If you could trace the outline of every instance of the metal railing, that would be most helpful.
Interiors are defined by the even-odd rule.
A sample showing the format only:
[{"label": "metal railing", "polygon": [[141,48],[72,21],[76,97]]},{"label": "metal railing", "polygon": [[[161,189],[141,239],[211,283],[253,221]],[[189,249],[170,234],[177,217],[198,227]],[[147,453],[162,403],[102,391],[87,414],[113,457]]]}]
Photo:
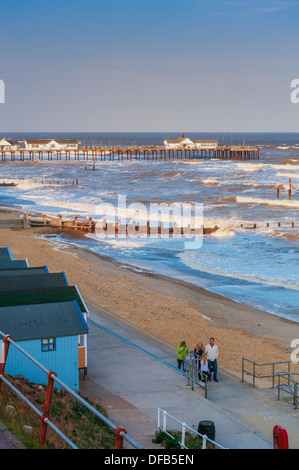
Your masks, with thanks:
[{"label": "metal railing", "polygon": [[[283,372],[277,372],[278,382],[278,383],[276,387],[278,390],[278,398],[276,399],[280,400],[281,391],[282,391],[293,396],[293,403],[296,410],[298,407],[298,388],[299,382],[298,382],[292,377],[295,375],[299,376],[299,373],[292,373],[292,374],[286,371],[281,371]],[[286,379],[287,383],[282,383],[281,381]]]},{"label": "metal railing", "polygon": [[183,363],[183,371],[188,380],[187,384],[189,387],[191,382],[192,391],[193,389],[194,391],[194,384],[195,384],[204,389],[205,397],[207,400],[208,396],[208,387],[207,383],[208,381],[208,377],[204,374],[202,370],[194,364],[194,362],[199,363],[201,359],[201,356],[194,354],[195,358],[194,359],[184,360]]},{"label": "metal railing", "polygon": [[[272,379],[272,388],[276,387],[275,386],[275,378],[277,378],[277,365],[281,370],[281,365],[287,364],[287,371],[289,375],[291,372],[291,365],[298,364],[291,361],[284,361],[268,363],[258,363],[249,359],[242,357],[242,377],[241,381],[244,382],[245,374],[252,376],[252,384],[254,388],[256,385],[256,379],[266,379],[264,378]],[[258,368],[270,368],[270,373],[266,374],[258,373]],[[252,365],[252,369],[250,371],[245,369],[245,362],[246,362]]]},{"label": "metal railing", "polygon": [[174,440],[174,436],[169,432],[167,430],[167,417],[168,417],[180,425],[181,439],[179,442],[181,449],[189,449],[186,445],[186,431],[191,433],[202,438],[202,444],[201,448],[206,450],[207,446],[207,442],[211,443],[215,447],[221,449],[227,449],[216,442],[212,440],[206,435],[204,435],[195,430],[171,415],[165,410],[158,408],[158,428],[167,435]]},{"label": "metal railing", "polygon": [[[129,436],[125,428],[116,425],[103,415],[58,378],[55,372],[48,370],[34,358],[12,340],[11,336],[0,331],[4,343],[2,355],[0,363],[0,387],[2,381],[15,392],[41,419],[41,426],[39,438],[39,444],[44,445],[46,438],[47,428],[48,424],[72,449],[77,449],[76,445],[67,438],[56,426],[50,419],[51,401],[55,381],[59,385],[90,410],[93,414],[114,431],[115,437],[115,449],[123,449],[123,441],[125,440],[136,449],[142,449],[142,447]],[[9,348],[10,344],[16,348],[37,366],[46,373],[48,380],[43,413],[37,408],[12,384],[7,380],[4,374]]]}]

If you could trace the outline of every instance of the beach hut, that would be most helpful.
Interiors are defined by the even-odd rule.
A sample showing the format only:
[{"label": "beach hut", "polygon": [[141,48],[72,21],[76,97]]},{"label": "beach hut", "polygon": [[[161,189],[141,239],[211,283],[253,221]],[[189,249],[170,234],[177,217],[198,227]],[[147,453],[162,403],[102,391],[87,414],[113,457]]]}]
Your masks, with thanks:
[{"label": "beach hut", "polygon": [[[15,342],[32,357],[47,369],[56,372],[58,378],[75,391],[79,391],[79,363],[78,336],[88,334],[88,327],[77,300],[62,302],[55,302],[27,305],[4,306],[0,308],[0,329],[2,333],[10,335]],[[47,377],[46,373],[14,346],[10,345],[6,363],[5,372],[13,377],[20,376],[38,384],[47,384]],[[0,354],[3,347],[3,341],[0,341]]]},{"label": "beach hut", "polygon": [[[29,283],[24,291],[22,283],[18,285],[16,290],[3,290],[4,285],[0,291],[0,310],[4,307],[43,304],[65,302],[76,301],[78,305],[86,323],[89,312],[83,299],[77,287],[78,286],[68,286],[57,288],[45,288],[37,290],[34,289],[31,283],[31,290],[29,287]],[[85,379],[87,372],[87,334],[82,334],[78,336],[78,349],[79,359],[78,366],[79,370],[83,370]]]}]

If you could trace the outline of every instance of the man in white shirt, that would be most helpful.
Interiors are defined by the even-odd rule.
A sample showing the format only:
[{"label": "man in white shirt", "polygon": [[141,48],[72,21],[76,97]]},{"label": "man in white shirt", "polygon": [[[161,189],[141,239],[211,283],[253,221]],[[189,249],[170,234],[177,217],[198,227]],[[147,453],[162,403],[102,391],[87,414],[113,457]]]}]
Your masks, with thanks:
[{"label": "man in white shirt", "polygon": [[206,345],[205,349],[205,353],[207,353],[208,364],[209,372],[210,370],[210,375],[209,380],[211,380],[211,372],[213,368],[214,377],[214,381],[218,383],[217,374],[217,367],[218,349],[217,345],[214,342],[214,338],[210,338],[210,341],[208,345]]}]

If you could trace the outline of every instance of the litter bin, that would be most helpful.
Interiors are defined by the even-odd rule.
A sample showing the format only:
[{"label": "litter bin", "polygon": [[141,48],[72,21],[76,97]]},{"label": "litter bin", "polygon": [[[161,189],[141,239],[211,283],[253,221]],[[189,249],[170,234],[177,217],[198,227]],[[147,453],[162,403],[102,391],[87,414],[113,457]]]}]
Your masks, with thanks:
[{"label": "litter bin", "polygon": [[215,441],[215,437],[216,433],[215,426],[214,422],[207,420],[203,420],[205,421],[200,421],[198,425],[198,432],[203,435],[205,435],[210,439],[214,441]]}]

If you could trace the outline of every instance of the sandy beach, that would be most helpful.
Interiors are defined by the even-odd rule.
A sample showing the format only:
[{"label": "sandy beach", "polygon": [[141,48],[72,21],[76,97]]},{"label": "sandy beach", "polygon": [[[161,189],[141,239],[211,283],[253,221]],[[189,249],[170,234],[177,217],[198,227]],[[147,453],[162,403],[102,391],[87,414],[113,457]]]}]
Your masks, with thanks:
[{"label": "sandy beach", "polygon": [[[50,235],[60,232],[46,228],[13,229],[1,228],[0,233],[0,246],[10,246],[14,259],[28,259],[30,266],[38,266],[47,265],[50,272],[65,272],[70,285],[77,285],[85,300],[103,307],[161,339],[175,345],[184,339],[191,350],[199,340],[206,344],[212,335],[219,348],[219,367],[241,377],[241,361],[242,357],[261,363],[290,360],[290,344],[293,339],[298,337],[298,324],[236,302],[185,282],[149,273],[139,272],[125,268],[117,262],[71,244],[57,244],[51,236],[42,238],[45,235]],[[83,235],[76,232],[68,232],[70,242]],[[2,212],[0,218],[20,217],[19,215]]]}]

